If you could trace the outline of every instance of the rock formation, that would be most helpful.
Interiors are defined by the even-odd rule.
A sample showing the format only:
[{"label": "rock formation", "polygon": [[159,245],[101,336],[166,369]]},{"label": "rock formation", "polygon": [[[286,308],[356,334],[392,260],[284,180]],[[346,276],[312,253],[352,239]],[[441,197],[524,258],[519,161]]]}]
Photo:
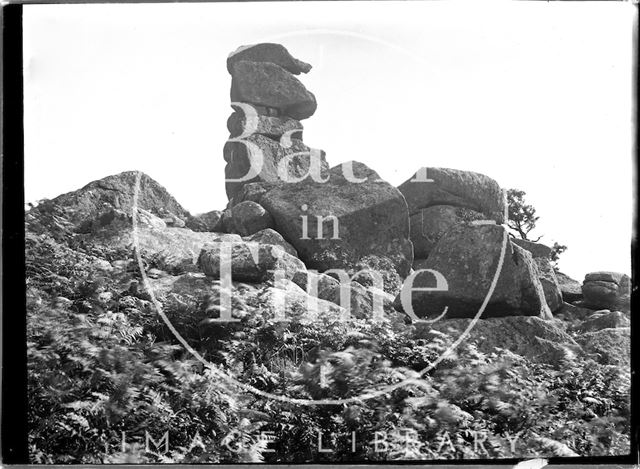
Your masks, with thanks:
[{"label": "rock formation", "polygon": [[315,96],[293,75],[308,72],[311,66],[292,57],[284,47],[278,44],[259,44],[240,48],[230,55],[227,61],[227,68],[232,77],[231,98],[235,111],[230,117],[227,124],[231,136],[224,148],[226,187],[228,198],[232,199],[245,184],[258,181],[267,182],[280,182],[284,177],[301,179],[309,175],[309,171],[317,171],[320,175],[328,169],[324,152],[307,147],[302,140],[302,125],[299,121],[307,118],[314,114],[317,107]]},{"label": "rock formation", "polygon": [[[113,262],[99,259],[101,271],[115,273],[131,271],[134,240],[149,277],[157,283],[161,297],[171,301],[185,297],[189,287],[200,293],[189,296],[196,304],[209,286],[221,284],[221,261],[227,254],[235,289],[271,309],[281,295],[295,297],[298,306],[311,297],[319,300],[313,314],[345,314],[347,306],[353,316],[365,320],[378,313],[393,314],[404,310],[402,291],[413,311],[419,318],[433,318],[448,308],[443,324],[455,325],[475,315],[488,295],[498,267],[505,231],[505,198],[496,180],[474,172],[442,168],[422,168],[397,189],[382,179],[375,170],[355,160],[329,168],[323,152],[313,151],[303,143],[301,119],[310,117],[316,109],[316,99],[295,76],[311,71],[311,66],[295,58],[280,44],[259,44],[238,49],[226,62],[232,77],[231,95],[235,110],[226,123],[231,136],[224,148],[226,177],[245,180],[227,181],[228,207],[193,217],[159,184],[146,175],[141,175],[137,211],[132,212],[136,172],[127,172],[104,178],[33,209],[25,216],[30,231],[39,232],[59,226],[74,233],[74,245],[108,251]],[[493,293],[489,298],[482,318],[528,316],[536,318],[500,319],[511,328],[524,328],[549,322],[552,311],[571,324],[567,329],[585,335],[628,325],[630,279],[626,275],[609,272],[588,273],[583,286],[553,269],[550,261],[551,249],[541,244],[507,237],[506,251]],[[550,326],[532,349],[554,354],[560,350],[549,345],[557,331]],[[435,271],[446,280],[446,288],[436,289]],[[253,166],[256,148],[264,158],[258,170]],[[563,346],[578,347],[559,332]],[[133,216],[137,221],[136,241],[132,235]],[[276,279],[273,271],[280,269],[284,278]],[[290,306],[288,310],[298,315],[297,307]]]}]

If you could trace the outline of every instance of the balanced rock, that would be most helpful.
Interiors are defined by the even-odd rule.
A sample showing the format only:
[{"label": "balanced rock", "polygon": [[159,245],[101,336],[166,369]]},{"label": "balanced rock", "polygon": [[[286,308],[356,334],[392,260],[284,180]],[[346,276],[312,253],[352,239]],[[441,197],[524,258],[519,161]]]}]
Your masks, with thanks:
[{"label": "balanced rock", "polygon": [[[313,181],[280,185],[262,196],[261,203],[273,216],[276,228],[296,249],[301,259],[311,268],[323,271],[330,269],[349,269],[355,266],[361,258],[373,254],[390,260],[398,274],[403,278],[408,274],[413,258],[412,246],[409,239],[408,213],[403,196],[397,189],[379,178],[377,173],[361,163],[350,162],[331,168],[328,181],[323,183]],[[361,182],[354,182],[356,178]]]},{"label": "balanced rock", "polygon": [[448,205],[467,208],[484,214],[488,220],[492,220],[502,224],[504,220],[505,202],[502,190],[495,180],[478,173],[445,168],[423,168],[402,184],[399,188],[406,200],[410,215],[414,215],[422,209],[437,205]]},{"label": "balanced rock", "polygon": [[587,307],[600,308],[629,312],[630,308],[630,278],[625,274],[615,272],[603,271],[589,273],[586,275],[582,287],[582,291],[584,298],[584,302]]},{"label": "balanced rock", "polygon": [[303,84],[288,71],[277,65],[266,62],[255,62],[240,60],[232,64],[230,72],[232,76],[231,97],[231,102],[240,102],[254,104],[271,108],[277,109],[281,115],[288,116],[297,120],[303,120],[313,115],[317,107],[315,96],[305,88]]},{"label": "balanced rock", "polygon": [[230,136],[234,138],[244,134],[246,136],[254,134],[259,134],[274,139],[279,139],[285,134],[291,138],[302,140],[303,133],[303,126],[299,121],[288,117],[273,117],[250,113],[247,117],[247,113],[242,111],[236,111],[230,115],[227,121],[227,127],[230,133]]},{"label": "balanced rock", "polygon": [[281,247],[272,245],[247,242],[233,242],[229,243],[210,243],[203,247],[198,259],[198,265],[207,276],[215,278],[221,278],[222,271],[221,264],[226,255],[230,266],[232,280],[252,282],[262,282],[275,278],[275,271],[279,271],[285,279],[291,279],[297,271],[306,270],[305,265],[298,259],[285,252]]},{"label": "balanced rock", "polygon": [[410,217],[411,238],[414,248],[414,257],[426,259],[440,238],[452,227],[460,223],[483,219],[486,218],[483,214],[467,208],[448,205],[436,205],[419,210]]},{"label": "balanced rock", "polygon": [[273,226],[273,220],[270,214],[258,203],[250,201],[245,201],[233,207],[232,212],[232,217],[236,232],[242,236],[248,236]]},{"label": "balanced rock", "polygon": [[328,167],[324,152],[320,150],[313,150],[297,139],[292,139],[289,146],[284,146],[279,142],[259,134],[255,134],[245,139],[244,143],[233,141],[226,142],[224,149],[224,157],[227,162],[225,169],[226,191],[229,199],[233,199],[245,185],[256,182],[281,183],[303,180],[308,177],[311,171],[316,171],[319,177],[325,177]]},{"label": "balanced rock", "polygon": [[227,70],[232,74],[233,65],[239,61],[266,62],[277,65],[291,73],[297,75],[301,73],[307,73],[311,70],[312,66],[293,57],[283,45],[274,43],[262,43],[258,44],[242,46],[230,54],[227,60]]},{"label": "balanced rock", "polygon": [[[552,316],[546,302],[535,264],[529,252],[510,242],[504,228],[499,225],[460,224],[453,227],[442,237],[423,265],[444,277],[447,286],[437,280],[432,272],[417,272],[410,296],[407,292],[405,302],[410,300],[415,314],[420,317],[438,317],[448,307],[446,317],[475,317],[486,297],[490,297],[482,316],[537,316],[549,320]],[[403,310],[402,293],[396,299],[396,307]],[[499,271],[501,252],[506,237],[506,251]],[[490,287],[496,274],[498,278],[495,289],[490,296]],[[431,291],[412,291],[417,288],[431,288]],[[409,292],[406,284],[405,291]]]}]

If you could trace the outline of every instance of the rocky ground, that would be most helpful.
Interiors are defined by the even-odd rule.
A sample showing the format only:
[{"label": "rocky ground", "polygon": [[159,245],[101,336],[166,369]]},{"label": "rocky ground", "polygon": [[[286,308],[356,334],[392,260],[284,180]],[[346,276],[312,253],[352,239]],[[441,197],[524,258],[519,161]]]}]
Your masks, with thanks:
[{"label": "rocky ground", "polygon": [[[301,462],[599,455],[617,455],[629,452],[630,278],[620,273],[592,272],[580,283],[553,269],[549,247],[510,237],[504,227],[505,202],[499,185],[486,175],[444,168],[422,168],[397,189],[361,162],[329,166],[324,152],[304,146],[301,121],[315,112],[316,99],[294,75],[310,72],[311,66],[292,57],[281,45],[265,44],[237,50],[228,60],[235,111],[227,121],[231,137],[224,150],[229,201],[226,209],[192,217],[157,181],[134,171],[107,177],[38,205],[25,213],[26,241],[30,446],[32,462]],[[239,181],[255,161],[245,140],[262,150],[263,164],[255,177]],[[157,439],[167,431],[170,445],[161,449],[145,447],[147,436]],[[409,380],[409,384],[367,398],[361,396]],[[305,405],[303,401],[332,400],[332,405]],[[436,271],[446,280],[446,288],[437,288]],[[491,288],[481,319],[475,320]],[[317,168],[319,181],[310,176],[310,168]],[[224,275],[226,261],[232,278]]]}]

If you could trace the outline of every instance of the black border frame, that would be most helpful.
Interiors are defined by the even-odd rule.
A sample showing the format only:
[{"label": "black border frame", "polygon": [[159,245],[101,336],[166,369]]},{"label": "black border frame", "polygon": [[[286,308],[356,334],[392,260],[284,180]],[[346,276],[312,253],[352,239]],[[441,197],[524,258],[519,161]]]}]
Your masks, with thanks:
[{"label": "black border frame", "polygon": [[[26,320],[25,275],[24,186],[23,71],[23,50],[22,17],[23,5],[131,3],[136,4],[170,3],[168,0],[153,2],[144,0],[114,1],[67,0],[62,2],[20,0],[2,6],[2,47],[3,51],[2,100],[2,211],[0,217],[0,229],[2,233],[2,254],[0,261],[2,268],[2,313],[1,318],[2,342],[2,375],[0,453],[0,463],[13,465],[28,466],[27,415]],[[631,324],[631,451],[629,455],[561,458],[548,458],[549,465],[561,465],[565,467],[583,467],[587,465],[640,465],[638,404],[640,399],[640,376],[638,372],[640,337],[635,319]],[[633,93],[632,122],[635,127],[634,144],[634,192],[635,209],[633,214],[634,232],[631,245],[632,279],[631,310],[633,315],[638,308],[638,260],[637,239],[638,205],[638,146],[640,139],[638,132],[638,30],[639,4],[635,1],[636,12],[633,35]],[[458,467],[463,466],[472,467],[495,466],[510,467],[526,459],[503,459],[399,461],[383,463],[385,467]],[[318,467],[334,466],[355,467],[377,467],[382,463],[363,462],[359,463],[297,463],[289,466]],[[252,466],[279,467],[273,464],[245,464],[237,463],[216,465],[220,467],[248,467]],[[178,0],[179,3],[204,3],[208,0]],[[124,467],[156,466],[152,465],[118,465]],[[246,0],[210,0],[216,2],[230,2]],[[184,466],[177,463],[157,466]],[[268,0],[247,0],[253,1],[274,1]],[[25,313],[17,314],[16,309]]]}]

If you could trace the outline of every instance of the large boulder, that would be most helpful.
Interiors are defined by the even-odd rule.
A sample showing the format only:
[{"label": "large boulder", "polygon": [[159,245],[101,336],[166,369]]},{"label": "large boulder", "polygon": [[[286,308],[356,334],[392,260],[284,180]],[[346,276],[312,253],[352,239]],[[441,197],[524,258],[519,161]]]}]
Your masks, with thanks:
[{"label": "large boulder", "polygon": [[625,274],[614,272],[600,271],[590,273],[586,275],[582,287],[582,291],[584,298],[584,302],[587,307],[600,308],[630,312],[630,278]]},{"label": "large boulder", "polygon": [[235,228],[235,232],[243,236],[248,236],[263,230],[273,227],[273,220],[270,214],[258,203],[250,201],[245,201],[233,207],[232,212],[232,217]]},{"label": "large boulder", "polygon": [[[581,353],[579,345],[553,321],[547,321],[537,317],[507,317],[501,318],[479,319],[464,340],[475,344],[481,352],[489,354],[495,352],[495,348],[505,349],[535,362],[559,365],[562,360]],[[435,330],[449,334],[454,338],[459,337],[470,325],[471,319],[446,319],[432,323],[427,330]],[[418,327],[418,334],[423,330]]]},{"label": "large boulder", "polygon": [[484,214],[488,220],[493,220],[502,224],[504,220],[505,202],[502,190],[496,181],[482,174],[466,171],[444,168],[423,168],[398,187],[407,201],[410,215],[414,215],[421,209],[438,205],[449,205],[471,209]]},{"label": "large boulder", "polygon": [[[447,285],[437,282],[432,272],[417,272],[413,287],[405,282],[404,294],[411,304],[416,315],[420,317],[433,317],[441,314],[448,306],[447,317],[474,317],[487,297],[494,277],[498,273],[498,278],[496,286],[483,313],[483,317],[524,315],[551,319],[551,313],[546,303],[535,264],[529,252],[510,242],[504,227],[499,225],[475,224],[455,225],[442,237],[423,265],[425,269],[431,269],[445,278]],[[506,236],[506,250],[501,268],[498,272],[502,247]],[[402,291],[396,300],[396,306],[402,310]],[[417,288],[431,288],[431,291],[413,291]]]},{"label": "large boulder", "polygon": [[483,214],[467,208],[448,205],[436,205],[419,210],[410,217],[410,237],[414,247],[414,258],[427,258],[429,254],[441,237],[452,227],[460,223],[483,219],[486,218]]},{"label": "large boulder", "polygon": [[313,115],[317,107],[315,96],[305,88],[303,84],[288,71],[277,65],[265,62],[254,62],[242,60],[232,63],[230,72],[232,76],[231,101],[255,104],[278,110],[280,114],[298,120],[303,120]]},{"label": "large boulder", "polygon": [[[261,203],[274,218],[276,228],[296,249],[300,257],[308,267],[322,271],[330,269],[352,269],[364,256],[373,255],[388,258],[402,279],[408,274],[413,258],[412,247],[409,237],[408,215],[405,200],[398,190],[383,180],[372,170],[362,163],[351,162],[331,168],[328,182],[304,182],[279,186],[262,196]],[[361,181],[356,183],[349,172],[353,169],[353,176]]]},{"label": "large boulder", "polygon": [[247,242],[219,242],[205,245],[200,253],[197,263],[200,268],[208,277],[221,278],[222,271],[221,263],[225,255],[229,256],[231,275],[233,280],[257,283],[275,279],[275,271],[281,272],[284,279],[292,279],[296,272],[306,270],[305,265],[297,258],[288,254],[279,246]]},{"label": "large boulder", "polygon": [[555,271],[556,277],[559,284],[561,293],[563,298],[563,302],[571,303],[583,300],[582,287],[581,283],[573,279],[567,275],[561,272]]},{"label": "large boulder", "polygon": [[301,73],[307,73],[311,70],[312,66],[293,57],[283,45],[274,43],[262,43],[258,44],[241,46],[235,51],[230,54],[227,60],[227,70],[232,74],[233,65],[239,61],[266,62],[277,65],[291,73],[297,75]]},{"label": "large boulder", "polygon": [[311,171],[315,171],[325,178],[328,167],[324,152],[320,150],[313,150],[297,139],[292,139],[289,146],[283,146],[277,141],[259,134],[255,134],[244,139],[245,143],[230,141],[226,143],[223,152],[227,164],[225,168],[226,192],[229,199],[234,198],[242,188],[250,183],[262,182],[279,184],[292,181],[308,176]]}]

